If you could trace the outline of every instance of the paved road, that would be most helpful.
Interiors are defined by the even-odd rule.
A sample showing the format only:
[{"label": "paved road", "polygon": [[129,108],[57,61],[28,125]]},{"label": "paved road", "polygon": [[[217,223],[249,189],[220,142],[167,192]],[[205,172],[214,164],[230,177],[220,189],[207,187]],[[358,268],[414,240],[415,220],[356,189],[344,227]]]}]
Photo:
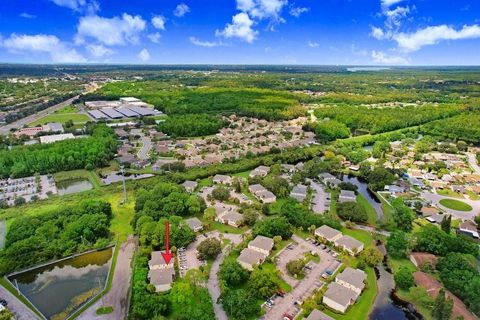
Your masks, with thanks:
[{"label": "paved road", "polygon": [[148,160],[149,158],[149,152],[151,151],[152,147],[151,138],[144,135],[142,135],[140,139],[142,143],[142,147],[138,152],[138,158],[141,160]]},{"label": "paved road", "polygon": [[16,314],[17,320],[36,320],[41,319],[37,316],[27,307],[19,300],[6,289],[2,286],[0,286],[0,298],[4,299],[8,302],[8,307],[12,312]]},{"label": "paved road", "polygon": [[[77,318],[81,320],[101,319],[112,320],[127,319],[128,303],[128,295],[131,275],[132,273],[131,263],[136,246],[137,240],[134,236],[130,236],[127,241],[122,244],[119,251],[111,288],[108,293],[95,303]],[[101,307],[107,307],[112,305],[113,309],[113,312],[106,315],[96,315],[96,310]]]},{"label": "paved road", "polygon": [[5,244],[5,240],[7,231],[6,220],[0,220],[0,249],[3,249]]},{"label": "paved road", "polygon": [[467,156],[470,167],[473,169],[476,174],[480,174],[480,167],[477,162],[476,157],[476,155],[472,153],[467,153]]},{"label": "paved road", "polygon": [[208,290],[210,295],[212,299],[216,320],[228,320],[228,317],[221,304],[217,302],[221,292],[220,291],[218,275],[219,267],[224,258],[224,252],[222,252],[216,259],[213,264],[210,271],[209,279],[207,285]]},{"label": "paved road", "polygon": [[310,183],[311,188],[314,190],[314,195],[313,200],[312,211],[319,214],[322,214],[328,210],[329,208],[330,207],[326,206],[327,198],[328,194],[323,187],[323,186],[316,182],[310,179],[307,179]]},{"label": "paved road", "polygon": [[[480,213],[480,200],[461,199],[449,197],[428,192],[422,192],[421,195],[422,198],[432,203],[432,205],[436,206],[440,208],[446,212],[451,214],[455,217],[464,220],[466,219],[473,220],[475,216]],[[474,209],[470,211],[459,211],[447,208],[441,205],[439,201],[443,199],[449,199],[458,200],[466,203],[470,205]]]},{"label": "paved road", "polygon": [[22,127],[43,117],[67,106],[71,104],[71,103],[80,96],[76,96],[58,104],[21,119],[7,125],[0,127],[0,135],[7,135],[10,133],[10,129],[17,129]]}]

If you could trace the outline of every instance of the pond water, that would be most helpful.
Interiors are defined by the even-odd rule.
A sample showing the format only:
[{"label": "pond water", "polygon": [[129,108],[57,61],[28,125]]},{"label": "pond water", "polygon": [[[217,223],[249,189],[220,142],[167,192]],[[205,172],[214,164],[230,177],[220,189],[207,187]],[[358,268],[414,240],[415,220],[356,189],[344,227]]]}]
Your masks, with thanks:
[{"label": "pond water", "polygon": [[383,217],[383,212],[382,205],[380,201],[377,197],[368,187],[367,183],[366,183],[362,181],[358,178],[354,176],[343,175],[342,180],[345,182],[349,182],[357,186],[358,187],[357,191],[364,197],[368,200],[368,202],[372,205],[376,212],[378,219],[382,219]]},{"label": "pond water", "polygon": [[47,319],[56,320],[62,320],[66,318],[85,303],[91,298],[103,290],[108,274],[113,251],[113,247],[89,253],[72,258],[10,276],[9,279],[32,303]]},{"label": "pond water", "polygon": [[59,195],[63,195],[75,193],[84,191],[92,189],[93,187],[92,183],[87,179],[79,178],[75,179],[70,179],[57,182],[56,184],[58,192]]},{"label": "pond water", "polygon": [[[397,297],[394,290],[395,285],[392,273],[390,273],[387,267],[387,258],[385,258],[384,262],[375,268],[377,279],[378,293],[374,303],[374,308],[369,318],[371,320],[420,320],[424,318],[421,315],[417,313],[413,306],[409,303],[404,301]],[[377,248],[384,254],[386,254],[385,246],[381,245],[377,245]]]}]

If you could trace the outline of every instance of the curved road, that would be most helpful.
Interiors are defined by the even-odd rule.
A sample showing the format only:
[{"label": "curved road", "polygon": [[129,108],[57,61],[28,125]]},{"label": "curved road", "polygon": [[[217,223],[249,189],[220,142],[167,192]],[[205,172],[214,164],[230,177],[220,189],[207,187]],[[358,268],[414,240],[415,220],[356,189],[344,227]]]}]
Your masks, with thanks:
[{"label": "curved road", "polygon": [[470,153],[466,153],[467,155],[468,161],[470,166],[474,171],[476,174],[480,174],[480,167],[477,162],[476,155],[472,153],[468,152]]},{"label": "curved road", "polygon": [[[440,208],[446,212],[451,214],[455,217],[459,218],[463,220],[467,219],[469,220],[473,220],[475,216],[480,213],[480,200],[461,199],[449,197],[428,192],[422,192],[421,197],[426,200],[431,202],[434,205]],[[447,208],[441,205],[439,201],[443,199],[448,199],[457,200],[468,204],[474,209],[470,211],[460,211]]]},{"label": "curved road", "polygon": [[213,264],[211,268],[207,286],[209,293],[212,299],[215,315],[217,320],[228,320],[228,317],[221,304],[217,302],[221,294],[219,284],[218,275],[219,267],[222,262],[224,258],[224,252],[222,252],[216,259]]}]

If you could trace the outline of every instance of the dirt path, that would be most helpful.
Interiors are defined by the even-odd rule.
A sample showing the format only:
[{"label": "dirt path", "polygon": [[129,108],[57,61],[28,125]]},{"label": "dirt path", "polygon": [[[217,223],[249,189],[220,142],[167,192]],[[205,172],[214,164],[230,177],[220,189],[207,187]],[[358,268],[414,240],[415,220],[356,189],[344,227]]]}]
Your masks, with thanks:
[{"label": "dirt path", "polygon": [[[132,273],[131,263],[136,246],[137,240],[134,236],[130,236],[127,241],[122,244],[120,249],[118,255],[113,278],[112,285],[108,293],[84,312],[77,319],[81,320],[102,319],[115,320],[126,319],[128,310],[128,296],[130,280]],[[107,307],[109,306],[113,307],[113,312],[106,315],[96,315],[96,310],[101,307]]]}]

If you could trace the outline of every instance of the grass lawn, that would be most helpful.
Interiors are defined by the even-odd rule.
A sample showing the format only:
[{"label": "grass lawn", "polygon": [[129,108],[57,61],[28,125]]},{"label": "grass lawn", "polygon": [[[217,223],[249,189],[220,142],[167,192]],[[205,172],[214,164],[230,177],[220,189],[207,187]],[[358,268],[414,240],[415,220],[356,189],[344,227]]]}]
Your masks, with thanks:
[{"label": "grass lawn", "polygon": [[358,194],[356,198],[357,199],[357,203],[362,206],[365,210],[368,216],[368,218],[367,223],[373,226],[377,226],[377,217],[376,212],[372,205],[369,203],[367,199],[360,194]]},{"label": "grass lawn", "polygon": [[480,200],[480,196],[475,193],[471,191],[467,191],[467,193],[470,199],[473,200]]},{"label": "grass lawn", "polygon": [[323,310],[326,314],[331,316],[335,319],[340,320],[345,320],[368,319],[369,314],[373,307],[377,292],[376,279],[375,273],[373,268],[369,267],[365,270],[367,274],[367,285],[365,289],[360,296],[354,305],[349,308],[345,314],[339,314],[332,311],[328,309]]},{"label": "grass lawn", "polygon": [[54,114],[66,114],[77,113],[78,111],[78,109],[74,106],[72,104],[54,112]]},{"label": "grass lawn", "polygon": [[270,215],[272,215],[279,214],[282,206],[284,205],[287,200],[287,198],[277,198],[277,199],[274,203],[270,204],[269,208],[270,210]]},{"label": "grass lawn", "polygon": [[442,199],[441,201],[440,199],[440,204],[450,209],[460,211],[470,211],[474,209],[469,205],[468,204],[458,200],[450,199]]},{"label": "grass lawn", "polygon": [[219,222],[216,221],[212,224],[213,228],[213,229],[217,230],[220,232],[225,233],[240,234],[244,233],[246,229],[244,228],[237,228],[227,225],[223,224]]},{"label": "grass lawn", "polygon": [[248,171],[241,172],[237,173],[235,173],[231,176],[237,177],[244,178],[248,180],[250,172],[252,171],[250,170]]},{"label": "grass lawn", "polygon": [[344,227],[342,227],[341,231],[344,235],[348,235],[364,243],[364,248],[373,247],[374,245],[374,241],[373,236],[369,232],[362,230],[358,230],[348,229]]},{"label": "grass lawn", "polygon": [[[339,194],[340,193],[336,190],[335,190],[331,192],[330,213],[336,216],[337,214],[337,205]],[[328,189],[327,191],[329,191]]]},{"label": "grass lawn", "polygon": [[116,193],[114,194],[109,194],[105,196],[104,200],[108,201],[111,204],[114,215],[111,224],[110,229],[115,235],[119,242],[123,242],[127,239],[128,235],[133,234],[133,229],[130,223],[135,213],[134,208],[135,202],[133,193],[128,193],[128,202],[124,204],[120,204],[123,200],[123,193]]},{"label": "grass lawn", "polygon": [[208,178],[202,179],[198,182],[197,190],[198,189],[199,190],[205,187],[213,186],[213,182],[211,177]]},{"label": "grass lawn", "polygon": [[292,291],[292,287],[281,278],[275,264],[271,263],[265,263],[261,265],[261,269],[271,271],[275,271],[277,274],[278,281],[280,288],[286,292],[290,292]]},{"label": "grass lawn", "polygon": [[107,307],[102,307],[96,310],[96,314],[99,315],[109,314],[113,312],[113,307],[109,306]]},{"label": "grass lawn", "polygon": [[30,127],[35,127],[33,126],[41,125],[52,122],[58,122],[64,124],[68,121],[71,120],[75,123],[85,123],[91,120],[87,115],[78,113],[62,113],[58,114],[51,114],[41,118],[29,124]]},{"label": "grass lawn", "polygon": [[463,199],[465,197],[462,194],[455,192],[449,189],[445,189],[443,190],[437,190],[437,194],[451,197]]}]

